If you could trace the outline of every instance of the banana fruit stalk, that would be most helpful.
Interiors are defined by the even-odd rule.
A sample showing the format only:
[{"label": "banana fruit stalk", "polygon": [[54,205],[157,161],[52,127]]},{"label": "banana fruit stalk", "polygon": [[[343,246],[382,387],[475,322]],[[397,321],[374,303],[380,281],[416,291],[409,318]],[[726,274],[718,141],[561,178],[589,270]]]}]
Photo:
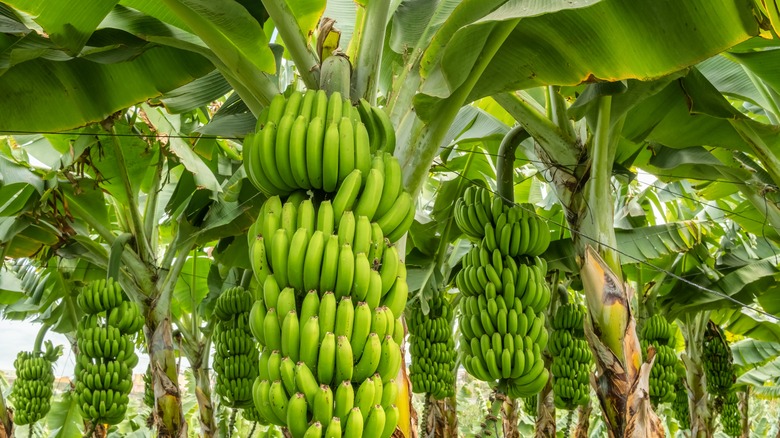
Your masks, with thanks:
[{"label": "banana fruit stalk", "polygon": [[400,319],[409,294],[405,268],[394,242],[406,234],[414,219],[414,199],[404,190],[400,165],[392,154],[396,136],[385,114],[362,101],[355,107],[338,92],[292,92],[289,97],[277,96],[259,118],[257,131],[244,140],[244,165],[251,182],[268,197],[248,235],[251,263],[258,288],[253,301],[235,300],[240,313],[230,331],[224,330],[224,341],[239,358],[248,347],[237,330],[246,328],[259,346],[260,353],[255,375],[245,364],[222,358],[225,374],[251,380],[245,387],[258,416],[264,423],[283,426],[293,438],[323,437],[391,437],[398,421],[396,377],[401,369],[404,328]]},{"label": "banana fruit stalk", "polygon": [[463,258],[462,267],[454,281],[463,295],[459,325],[461,336],[462,363],[468,372],[477,379],[492,383],[499,383],[511,398],[527,397],[537,394],[547,382],[550,372],[545,368],[542,354],[548,343],[544,312],[550,301],[550,291],[545,279],[547,271],[546,262],[538,256],[546,250],[550,240],[550,233],[546,223],[533,213],[530,206],[504,206],[501,200],[485,189],[469,188],[455,204],[455,220],[463,232],[477,243]]},{"label": "banana fruit stalk", "polygon": [[113,280],[99,280],[84,287],[77,298],[78,305],[85,313],[77,327],[77,337],[78,353],[76,357],[75,376],[75,392],[83,417],[94,423],[117,424],[123,421],[129,400],[129,394],[132,388],[132,371],[139,361],[134,349],[133,336],[143,327],[143,318],[137,305],[128,301],[118,283]]}]

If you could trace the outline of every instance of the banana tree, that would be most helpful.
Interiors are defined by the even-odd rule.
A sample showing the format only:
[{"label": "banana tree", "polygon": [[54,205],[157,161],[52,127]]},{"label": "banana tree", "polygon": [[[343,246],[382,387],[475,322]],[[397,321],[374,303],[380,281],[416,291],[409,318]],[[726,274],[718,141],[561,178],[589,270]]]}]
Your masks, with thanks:
[{"label": "banana tree", "polygon": [[[46,181],[47,191],[32,190],[22,202],[11,204],[18,226],[9,228],[2,248],[8,253],[68,260],[78,260],[104,272],[112,266],[119,266],[120,282],[129,297],[141,305],[145,315],[145,332],[154,378],[157,405],[155,419],[159,433],[164,436],[180,436],[187,433],[182,409],[173,328],[175,323],[184,340],[182,349],[189,354],[201,391],[201,432],[208,437],[215,432],[208,375],[209,337],[201,334],[204,313],[197,303],[207,306],[209,302],[195,288],[189,295],[178,287],[181,272],[186,270],[190,249],[241,231],[225,225],[246,223],[240,219],[251,212],[256,192],[240,194],[241,186],[232,173],[225,175],[215,172],[220,161],[227,164],[222,173],[232,172],[240,167],[215,140],[200,141],[197,153],[181,139],[172,139],[166,143],[154,140],[159,133],[172,131],[169,120],[150,107],[107,121],[111,135],[104,137],[94,128],[66,138],[37,136],[24,148],[8,143],[3,160],[5,167],[15,169],[27,179],[23,182],[3,186],[21,193]],[[19,232],[30,218],[36,218],[38,225],[55,238],[51,245],[31,239]],[[72,295],[63,297],[70,319],[78,318]],[[67,148],[76,144],[64,158],[58,148]],[[4,309],[4,314],[13,315],[12,309]],[[140,122],[139,113],[147,123]]]}]

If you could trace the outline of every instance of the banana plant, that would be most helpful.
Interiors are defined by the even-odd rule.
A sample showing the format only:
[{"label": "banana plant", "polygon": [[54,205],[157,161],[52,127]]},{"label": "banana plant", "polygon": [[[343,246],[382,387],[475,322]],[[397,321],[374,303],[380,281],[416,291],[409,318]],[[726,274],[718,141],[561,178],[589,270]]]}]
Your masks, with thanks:
[{"label": "banana plant", "polygon": [[[58,148],[69,144],[56,136],[35,138],[39,146],[14,155],[9,147],[3,161],[24,170],[27,179],[47,180],[47,190],[33,195],[24,203],[17,205],[16,219],[22,224],[33,216],[54,238],[55,244],[30,246],[27,238],[19,246],[19,234],[5,237],[3,249],[29,248],[27,255],[52,256],[67,263],[85,263],[104,272],[112,266],[119,266],[120,282],[127,295],[142,306],[146,321],[145,334],[153,371],[157,403],[154,418],[161,435],[178,436],[187,432],[181,403],[173,326],[181,322],[186,334],[194,334],[184,340],[185,350],[192,354],[192,363],[199,371],[207,368],[209,338],[200,335],[199,317],[193,306],[183,307],[176,292],[177,281],[185,267],[191,249],[240,232],[252,210],[257,192],[241,192],[240,178],[231,178],[240,167],[215,140],[203,140],[195,153],[191,145],[176,137],[165,144],[154,140],[157,133],[172,132],[171,120],[158,114],[154,108],[147,107],[143,114],[145,123],[135,118],[142,109],[108,121],[110,136],[104,137],[94,128],[70,137],[79,146],[73,149],[74,156],[60,161]],[[71,309],[65,316],[75,316],[72,297],[65,296],[63,309]],[[213,413],[206,410],[201,413],[201,424],[213,424]],[[178,311],[176,318],[187,312],[187,318],[180,321],[172,316],[172,304]],[[201,427],[202,433],[207,436],[215,431],[213,427]],[[215,172],[220,161],[225,164],[222,173]],[[211,405],[207,397],[203,397],[204,409]],[[4,310],[6,315],[14,315],[12,307]],[[187,119],[176,117],[176,123]],[[43,167],[47,160],[53,165]],[[147,136],[142,140],[136,133]]]}]

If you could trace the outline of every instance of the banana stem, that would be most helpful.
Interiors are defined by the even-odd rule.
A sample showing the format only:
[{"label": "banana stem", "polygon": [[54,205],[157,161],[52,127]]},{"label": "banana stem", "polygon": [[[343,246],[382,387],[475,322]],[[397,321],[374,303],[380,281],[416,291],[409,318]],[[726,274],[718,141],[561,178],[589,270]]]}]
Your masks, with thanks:
[{"label": "banana stem", "polygon": [[231,414],[229,421],[227,437],[230,438],[232,437],[235,426],[237,414],[237,409],[233,408]]},{"label": "banana stem", "polygon": [[379,69],[385,38],[387,19],[390,4],[390,0],[370,0],[366,7],[366,17],[356,59],[356,66],[352,76],[352,90],[351,97],[353,102],[357,102],[360,98],[364,98],[372,105],[376,104],[377,85],[380,73]]},{"label": "banana stem", "polygon": [[574,412],[573,408],[572,410],[569,410],[566,421],[564,432],[564,437],[569,438],[571,433],[571,428],[573,424]]},{"label": "banana stem", "polygon": [[251,427],[250,431],[248,435],[248,438],[252,438],[254,434],[257,427],[258,422],[253,422],[252,429]]},{"label": "banana stem", "polygon": [[114,125],[111,125],[109,132],[111,133],[114,152],[116,162],[128,202],[127,208],[130,210],[130,214],[132,226],[132,232],[138,245],[139,255],[142,261],[147,262],[154,259],[154,255],[151,250],[145,231],[144,222],[141,217],[136,195],[132,188],[122,147]]},{"label": "banana stem", "polygon": [[498,388],[495,388],[491,396],[492,401],[484,422],[481,425],[481,431],[479,436],[499,436],[497,424],[502,408],[504,402],[506,398],[499,390]]},{"label": "banana stem", "polygon": [[158,161],[155,167],[151,186],[146,199],[144,215],[144,231],[149,240],[151,251],[156,254],[158,243],[158,236],[156,216],[157,207],[161,186],[162,175],[165,157],[158,142]]},{"label": "banana stem", "polygon": [[575,142],[577,137],[572,124],[568,119],[567,106],[564,98],[560,93],[560,86],[547,86],[548,117],[557,125],[565,139],[571,143]]},{"label": "banana stem", "polygon": [[241,278],[240,285],[243,289],[249,290],[251,282],[253,275],[253,273],[251,269],[246,269],[243,273]]},{"label": "banana stem", "polygon": [[[611,177],[615,151],[610,145],[611,96],[601,96],[598,103],[598,117],[591,150],[592,163],[591,168],[591,177],[587,184],[585,201],[589,207],[581,223],[580,230],[586,237],[577,239],[580,248],[593,242],[599,242],[597,249],[613,272],[619,278],[623,277],[619,258],[617,252],[612,249],[617,247],[614,230],[613,215],[613,197],[611,193]],[[579,253],[584,252],[580,249]]]},{"label": "banana stem", "polygon": [[[144,295],[148,296],[153,287],[153,283],[146,264],[140,258],[131,248],[126,248],[122,255],[122,260],[127,267],[128,272],[132,273],[132,284],[123,284],[123,288],[127,294],[134,291]],[[103,238],[109,245],[113,244],[117,237],[103,224],[96,220],[92,214],[85,207],[81,205],[79,197],[74,194],[70,194],[66,191],[65,196],[68,201],[68,206],[74,216],[78,217],[83,220]],[[85,246],[88,251],[92,249]],[[104,257],[102,255],[94,254],[97,256]]]},{"label": "banana stem", "polygon": [[97,423],[91,423],[91,426],[87,433],[83,436],[83,438],[87,438],[92,437],[96,429],[97,425]]},{"label": "banana stem", "polygon": [[439,115],[425,125],[421,127],[416,122],[408,144],[400,145],[401,152],[396,154],[404,170],[404,181],[406,189],[416,197],[423,183],[429,174],[430,166],[445,136],[462,106],[467,102],[468,96],[494,56],[520,19],[513,19],[498,24],[494,27],[490,37],[482,50],[467,79],[446,100]]},{"label": "banana stem", "polygon": [[539,145],[542,150],[557,163],[561,164],[565,167],[576,165],[579,161],[580,152],[575,142],[568,140],[566,136],[555,123],[536,110],[530,102],[516,93],[506,93],[493,96],[494,100],[515,118],[518,122],[524,126]]},{"label": "banana stem", "polygon": [[502,198],[505,205],[510,206],[514,204],[514,164],[516,151],[520,143],[530,137],[528,131],[521,125],[517,125],[510,130],[504,137],[499,148],[496,168],[498,185],[497,189],[498,195]]},{"label": "banana stem", "polygon": [[52,324],[47,323],[42,325],[42,326],[38,332],[34,342],[33,353],[36,354],[41,352],[41,346],[46,334],[50,328]]},{"label": "banana stem", "polygon": [[297,70],[307,88],[313,90],[318,89],[319,83],[319,61],[316,54],[309,44],[307,39],[302,30],[299,26],[297,20],[289,6],[289,2],[282,0],[262,0],[262,3],[275,25],[292,59],[297,66]]}]

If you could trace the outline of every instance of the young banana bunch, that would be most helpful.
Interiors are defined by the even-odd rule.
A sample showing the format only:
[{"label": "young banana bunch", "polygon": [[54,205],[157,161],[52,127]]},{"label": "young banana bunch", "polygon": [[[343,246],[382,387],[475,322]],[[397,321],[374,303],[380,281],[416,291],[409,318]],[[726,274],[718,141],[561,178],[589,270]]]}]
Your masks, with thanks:
[{"label": "young banana bunch", "polygon": [[407,320],[410,336],[409,340],[412,360],[410,377],[413,387],[413,392],[429,394],[438,399],[442,399],[454,395],[455,364],[456,354],[452,333],[452,323],[453,313],[452,308],[448,300],[442,296],[438,295],[429,301],[429,312],[425,315],[418,305],[412,308]]},{"label": "young banana bunch", "polygon": [[589,378],[593,368],[593,357],[587,342],[584,337],[583,323],[585,315],[585,309],[578,304],[568,303],[558,307],[552,322],[553,331],[548,346],[550,353],[553,357],[552,365],[554,402],[556,408],[570,410],[588,403],[590,395],[590,384]]},{"label": "young banana bunch", "polygon": [[54,347],[50,341],[46,341],[46,348],[44,352],[19,352],[14,363],[17,377],[12,388],[11,397],[14,401],[15,413],[13,420],[15,424],[20,425],[32,424],[45,417],[49,411],[53,388],[54,375],[53,370],[53,364],[62,353],[62,346]]},{"label": "young banana bunch", "polygon": [[646,355],[648,345],[653,345],[656,351],[656,357],[651,371],[649,384],[651,401],[656,404],[674,401],[676,394],[675,387],[678,381],[676,367],[679,361],[673,347],[676,328],[667,322],[663,316],[657,314],[652,316],[646,321],[642,331],[642,348]]},{"label": "young banana bunch", "polygon": [[132,370],[138,362],[132,337],[143,326],[143,319],[137,305],[128,301],[118,283],[112,279],[94,282],[84,287],[76,301],[85,313],[77,328],[78,353],[76,357],[75,378],[75,390],[83,417],[95,423],[117,424],[123,421],[129,400],[128,394],[132,388]]}]

